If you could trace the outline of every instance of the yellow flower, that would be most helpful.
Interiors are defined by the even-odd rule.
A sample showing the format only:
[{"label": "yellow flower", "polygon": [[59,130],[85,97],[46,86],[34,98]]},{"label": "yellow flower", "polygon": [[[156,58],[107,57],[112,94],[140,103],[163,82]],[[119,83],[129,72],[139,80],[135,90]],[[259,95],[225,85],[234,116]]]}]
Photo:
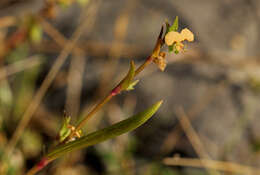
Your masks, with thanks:
[{"label": "yellow flower", "polygon": [[183,36],[183,39],[188,41],[191,42],[194,40],[194,34],[188,29],[186,28],[181,31],[181,35]]},{"label": "yellow flower", "polygon": [[168,33],[167,33],[165,37],[165,41],[168,46],[172,45],[174,42],[179,42],[183,41],[183,36],[178,32],[172,31]]},{"label": "yellow flower", "polygon": [[180,51],[183,50],[184,46],[182,42],[186,40],[190,42],[192,42],[194,39],[194,34],[188,29],[187,28],[183,29],[180,33],[178,32],[172,31],[167,33],[165,37],[165,43],[169,46],[174,45],[172,44],[176,44],[176,50]]}]

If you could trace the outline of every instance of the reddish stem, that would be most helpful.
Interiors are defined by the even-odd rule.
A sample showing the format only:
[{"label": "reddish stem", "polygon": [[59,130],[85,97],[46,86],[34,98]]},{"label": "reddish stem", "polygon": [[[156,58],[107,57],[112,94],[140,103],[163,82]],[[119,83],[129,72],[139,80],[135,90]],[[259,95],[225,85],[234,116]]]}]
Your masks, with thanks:
[{"label": "reddish stem", "polygon": [[115,87],[111,92],[111,96],[115,96],[121,92],[121,86],[119,85]]},{"label": "reddish stem", "polygon": [[28,171],[26,175],[33,175],[42,169],[51,162],[51,160],[44,157],[44,158],[41,159],[41,161]]}]

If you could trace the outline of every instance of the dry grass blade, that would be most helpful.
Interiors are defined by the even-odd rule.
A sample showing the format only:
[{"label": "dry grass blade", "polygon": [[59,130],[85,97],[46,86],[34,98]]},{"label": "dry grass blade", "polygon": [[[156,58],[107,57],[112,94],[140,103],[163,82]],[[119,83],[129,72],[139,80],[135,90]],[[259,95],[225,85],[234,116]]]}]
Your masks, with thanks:
[{"label": "dry grass blade", "polygon": [[[191,144],[194,149],[201,159],[207,158],[205,159],[210,159],[210,157],[206,151],[198,135],[192,126],[188,118],[183,109],[184,108],[178,107],[180,108],[176,109],[177,118],[178,118],[181,125]],[[219,173],[220,172],[214,171],[210,171],[212,170],[207,169],[210,174],[214,175],[218,175]],[[202,159],[202,164],[206,166],[204,167],[207,168],[207,161],[203,161]]]},{"label": "dry grass blade", "polygon": [[[101,41],[87,40],[85,41],[81,41],[77,42],[77,44],[83,52],[96,57],[96,59],[100,59],[106,57],[111,48],[111,43],[109,42]],[[150,48],[146,47],[144,48],[140,45],[142,44],[135,43],[137,44],[123,43],[119,43],[117,44],[121,49],[120,53],[122,59],[137,59],[142,56],[148,53]],[[44,38],[41,45],[34,45],[32,49],[38,52],[51,53],[56,53],[60,51],[61,49],[61,45],[45,39]],[[73,53],[75,49],[78,50],[74,47]],[[44,29],[46,33],[48,32]],[[133,56],[135,57],[137,58],[133,58]]]},{"label": "dry grass blade", "polygon": [[[56,43],[62,47],[65,47],[66,45],[69,41],[55,28],[48,22],[43,18],[41,17],[37,17],[39,18],[42,25],[43,29]],[[80,48],[79,48],[77,44],[75,44],[72,50],[73,53],[78,54],[82,54],[84,51]]]},{"label": "dry grass blade", "polygon": [[88,10],[84,9],[82,10],[86,13],[87,19],[87,21],[83,23],[78,27],[74,33],[70,42],[68,42],[56,60],[53,66],[46,77],[29,106],[25,112],[9,143],[8,144],[6,152],[8,157],[11,153],[12,153],[13,149],[17,143],[23,132],[28,123],[36,110],[45,94],[64,62],[72,50],[75,44],[80,37],[84,30],[86,26],[88,26],[90,31],[90,29],[93,25],[98,4],[96,1]]},{"label": "dry grass blade", "polygon": [[[76,43],[72,51],[74,57],[71,61],[69,73],[68,78],[67,98],[65,108],[68,113],[72,116],[77,116],[78,114],[80,103],[80,97],[82,85],[82,78],[86,60],[83,56],[84,52],[81,48],[80,49]],[[65,46],[68,41],[67,39],[48,22],[43,18],[39,17],[40,20],[44,30],[50,37],[52,37],[55,42],[62,47]]]},{"label": "dry grass blade", "polygon": [[[198,102],[194,104],[188,112],[189,119],[192,121],[193,120],[196,118],[197,118],[198,114],[203,111],[205,107],[211,103],[211,102],[216,96],[220,91],[224,85],[224,82],[222,82],[212,88],[210,88],[201,98],[200,97]],[[182,129],[180,124],[178,123],[176,127],[175,127],[171,130],[166,138],[163,143],[161,147],[161,151],[166,153],[173,149],[176,144],[181,136],[182,133],[181,130]]]},{"label": "dry grass blade", "polygon": [[[201,159],[187,158],[183,158],[176,157],[172,158],[166,158],[165,157],[164,162],[166,165],[179,166],[184,166],[193,167],[204,168],[206,165],[206,168],[221,171],[227,172],[240,174],[245,175],[255,175],[260,174],[260,169],[258,169],[248,166],[242,165],[235,163],[223,161],[218,161],[206,159]],[[205,164],[202,162],[207,162],[207,164]]]}]

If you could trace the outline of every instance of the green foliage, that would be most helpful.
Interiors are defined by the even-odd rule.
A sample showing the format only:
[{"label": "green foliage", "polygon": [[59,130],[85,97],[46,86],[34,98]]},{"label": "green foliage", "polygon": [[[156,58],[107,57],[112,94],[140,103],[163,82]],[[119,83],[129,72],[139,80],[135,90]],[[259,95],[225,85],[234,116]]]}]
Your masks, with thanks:
[{"label": "green foliage", "polygon": [[0,102],[1,106],[5,106],[3,105],[9,106],[11,105],[13,100],[13,96],[9,83],[6,81],[1,81],[0,84]]},{"label": "green foliage", "polygon": [[42,145],[43,144],[41,136],[40,137],[39,133],[35,132],[35,130],[26,130],[22,137],[21,141],[21,145],[23,153],[26,157],[31,158],[32,158],[40,154],[41,153]]},{"label": "green foliage", "polygon": [[39,76],[42,67],[38,66],[36,66],[24,72],[19,73],[15,78],[16,79],[15,84],[15,90],[14,97],[15,95],[14,108],[16,109],[13,114],[15,119],[18,120],[19,118],[23,113],[24,112],[31,101],[33,97],[36,84],[37,77]]},{"label": "green foliage", "polygon": [[257,152],[260,151],[260,140],[255,140],[251,145],[252,150],[253,152]]},{"label": "green foliage", "polygon": [[39,43],[41,42],[43,33],[41,25],[37,23],[33,23],[30,29],[30,32],[29,33],[31,41],[35,43]]},{"label": "green foliage", "polygon": [[[134,84],[133,85],[132,81],[135,75],[135,66],[134,61],[131,61],[130,63],[130,67],[128,73],[124,79],[121,84],[121,88],[122,88],[121,90],[131,90],[131,87],[133,87],[137,82]],[[131,86],[130,89],[129,88],[129,86]]]},{"label": "green foliage", "polygon": [[178,20],[178,16],[176,16],[175,21],[174,19],[173,25],[169,27],[169,31],[167,32],[173,31],[177,32],[178,30],[179,24]]},{"label": "green foliage", "polygon": [[29,53],[29,47],[28,42],[26,42],[20,45],[7,55],[7,59],[6,59],[9,64],[14,63],[16,61],[21,60],[27,57],[28,57]]},{"label": "green foliage", "polygon": [[71,129],[69,129],[71,117],[69,116],[64,116],[63,122],[61,128],[59,132],[59,141],[61,142],[65,140],[70,134],[71,133]]},{"label": "green foliage", "polygon": [[138,80],[134,80],[136,81],[132,81],[126,89],[127,91],[134,90],[134,86],[140,81]]},{"label": "green foliage", "polygon": [[[168,52],[170,52],[170,53],[174,51],[174,45],[170,45],[172,46],[168,46]],[[176,50],[176,49],[175,48],[175,50]]]},{"label": "green foliage", "polygon": [[55,159],[67,153],[90,146],[97,144],[104,141],[115,137],[135,129],[144,123],[158,110],[162,103],[162,101],[160,101],[155,104],[149,108],[142,112],[135,115],[134,116],[108,127],[89,134],[78,139],[74,141],[58,146],[46,155],[46,159],[47,158],[51,160]]},{"label": "green foliage", "polygon": [[106,164],[106,168],[108,173],[106,174],[113,174],[117,173],[116,174],[121,172],[120,169],[120,161],[116,155],[116,153],[111,151],[107,151],[102,154],[102,158],[105,164]]},{"label": "green foliage", "polygon": [[[179,27],[179,22],[178,17],[177,15],[172,25],[170,26],[168,22],[166,22],[166,34],[169,32],[173,31],[177,32]],[[175,54],[178,54],[179,52],[176,48],[176,43],[172,44],[174,45],[168,46],[168,52],[170,53],[174,51]]]}]

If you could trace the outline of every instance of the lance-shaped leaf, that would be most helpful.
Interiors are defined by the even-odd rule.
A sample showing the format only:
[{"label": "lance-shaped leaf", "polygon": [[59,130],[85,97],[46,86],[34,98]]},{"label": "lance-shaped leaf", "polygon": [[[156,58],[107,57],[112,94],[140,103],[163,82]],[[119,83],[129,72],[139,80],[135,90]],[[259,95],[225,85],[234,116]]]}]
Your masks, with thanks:
[{"label": "lance-shaped leaf", "polygon": [[59,132],[59,141],[62,142],[64,140],[70,135],[71,131],[69,128],[71,117],[69,116],[64,116],[63,123]]},{"label": "lance-shaped leaf", "polygon": [[89,134],[78,139],[74,141],[58,146],[46,155],[47,160],[53,160],[67,153],[90,146],[97,144],[104,141],[115,137],[135,129],[147,121],[159,108],[163,101],[159,101],[146,110],[131,117],[106,128],[97,131]]},{"label": "lance-shaped leaf", "polygon": [[171,24],[171,27],[169,23],[167,19],[165,23],[166,25],[166,34],[169,32],[173,31],[177,32],[178,31],[179,23],[178,17],[177,15],[172,25]]},{"label": "lance-shaped leaf", "polygon": [[[173,31],[177,32],[179,27],[178,17],[177,15],[174,21],[172,26],[171,27],[167,21],[166,22],[166,34],[169,32]],[[173,50],[177,55],[177,53],[175,48],[175,44],[174,44],[170,46],[168,46],[168,50],[170,54]]]},{"label": "lance-shaped leaf", "polygon": [[178,16],[176,16],[176,17],[173,24],[169,29],[169,31],[173,31],[177,32],[179,24],[178,20]]},{"label": "lance-shaped leaf", "polygon": [[119,84],[121,84],[121,88],[123,88],[120,90],[126,90],[130,85],[131,84],[135,74],[135,66],[134,61],[131,61],[130,66],[128,73],[121,83]]},{"label": "lance-shaped leaf", "polygon": [[135,85],[140,81],[138,80],[134,80],[136,81],[132,81],[126,90],[128,91],[133,90],[134,90]]}]

